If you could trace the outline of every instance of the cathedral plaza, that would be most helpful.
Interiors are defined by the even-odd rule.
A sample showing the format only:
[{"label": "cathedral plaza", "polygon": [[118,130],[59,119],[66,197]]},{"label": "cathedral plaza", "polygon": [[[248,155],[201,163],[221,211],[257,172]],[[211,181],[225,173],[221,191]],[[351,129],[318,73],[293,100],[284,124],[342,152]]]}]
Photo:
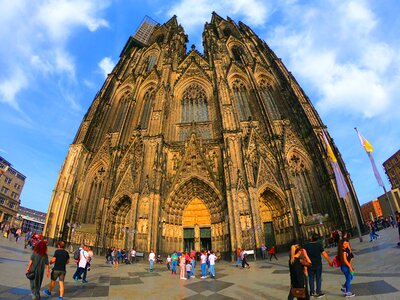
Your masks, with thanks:
[{"label": "cathedral plaza", "polygon": [[[216,264],[216,279],[200,279],[200,267],[198,263],[195,270],[195,278],[188,280],[179,280],[179,275],[171,275],[165,265],[155,265],[154,272],[150,273],[147,258],[132,265],[122,265],[116,269],[105,263],[105,258],[101,256],[95,256],[86,284],[75,283],[72,277],[76,267],[73,262],[68,265],[65,286],[65,299],[111,299],[115,300],[122,299],[185,299],[189,300],[206,299],[253,299],[287,299],[289,287],[288,252],[277,253],[278,261],[260,260],[255,261],[249,257],[250,269],[241,269],[236,267],[231,263],[221,261]],[[368,242],[368,236],[364,236],[364,242],[360,243],[358,237],[350,240],[355,256],[354,264],[355,268],[355,277],[352,284],[352,290],[356,295],[356,299],[370,299],[391,300],[400,299],[400,271],[398,267],[400,263],[397,228],[389,228],[378,232],[381,237],[373,243]],[[32,251],[24,248],[22,239],[17,243],[13,240],[0,238],[0,299],[31,299],[29,285],[29,281],[25,277],[25,270]],[[322,290],[325,294],[324,299],[344,299],[340,289],[344,277],[339,269],[331,268],[324,260],[322,279]],[[335,254],[336,248],[325,249],[332,258]],[[49,279],[45,277],[41,291],[48,287]],[[57,284],[51,299],[57,299],[58,291]],[[51,258],[55,248],[49,248],[48,254]],[[42,299],[49,299],[42,292]]]}]

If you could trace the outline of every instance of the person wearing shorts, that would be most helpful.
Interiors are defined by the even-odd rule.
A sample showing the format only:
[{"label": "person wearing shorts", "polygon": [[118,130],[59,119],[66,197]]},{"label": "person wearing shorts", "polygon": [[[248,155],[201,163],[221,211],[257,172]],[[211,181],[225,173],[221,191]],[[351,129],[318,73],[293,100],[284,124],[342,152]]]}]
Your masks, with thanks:
[{"label": "person wearing shorts", "polygon": [[70,258],[68,253],[65,249],[65,243],[62,241],[58,243],[57,248],[52,259],[50,260],[50,264],[55,264],[51,273],[51,282],[48,289],[44,290],[44,293],[49,296],[51,296],[51,292],[54,288],[56,280],[59,279],[60,293],[59,300],[63,300],[64,292],[64,283],[66,272],[66,264],[68,264]]}]

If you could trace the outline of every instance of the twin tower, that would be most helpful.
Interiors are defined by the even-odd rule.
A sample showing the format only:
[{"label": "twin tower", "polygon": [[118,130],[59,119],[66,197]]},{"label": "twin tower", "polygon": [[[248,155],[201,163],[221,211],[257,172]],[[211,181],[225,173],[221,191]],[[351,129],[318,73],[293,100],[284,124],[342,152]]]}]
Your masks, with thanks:
[{"label": "twin tower", "polygon": [[[150,19],[145,19],[136,34],[129,38],[114,69],[93,101],[81,124],[62,167],[51,199],[44,234],[52,240],[62,239],[75,243],[83,243],[102,249],[112,246],[146,252],[153,249],[159,253],[171,252],[175,250],[208,249],[218,250],[227,257],[238,247],[249,249],[259,248],[262,244],[281,246],[306,239],[313,232],[325,235],[335,228],[348,229],[355,227],[355,216],[360,217],[358,201],[343,162],[316,110],[295,79],[269,47],[246,25],[212,13],[211,23],[205,23],[203,35],[204,55],[197,51],[193,45],[189,51],[186,46],[188,39],[175,16],[161,26]],[[338,197],[333,173],[322,137],[322,131],[327,135],[351,190],[346,200]],[[350,201],[354,202],[355,212],[351,211]]]}]

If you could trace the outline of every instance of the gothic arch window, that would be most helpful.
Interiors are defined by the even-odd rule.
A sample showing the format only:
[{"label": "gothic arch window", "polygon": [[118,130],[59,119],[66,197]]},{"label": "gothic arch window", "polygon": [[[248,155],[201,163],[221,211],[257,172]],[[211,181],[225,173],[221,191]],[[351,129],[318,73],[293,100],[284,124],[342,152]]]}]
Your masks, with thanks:
[{"label": "gothic arch window", "polygon": [[305,216],[312,215],[314,212],[313,203],[316,204],[315,197],[315,192],[312,183],[310,171],[306,164],[304,159],[300,155],[296,154],[292,154],[289,158],[290,174],[291,181],[295,188],[295,192],[300,208],[302,212]]},{"label": "gothic arch window", "polygon": [[202,122],[209,121],[208,101],[205,90],[197,83],[193,83],[187,87],[183,93],[181,104],[181,123]]},{"label": "gothic arch window", "polygon": [[112,127],[114,132],[120,131],[120,130],[128,112],[132,97],[130,93],[126,92],[121,98],[118,105],[117,109],[116,118],[115,116],[113,127]]},{"label": "gothic arch window", "polygon": [[104,186],[103,181],[104,174],[106,171],[102,166],[97,169],[96,175],[91,181],[89,187],[90,187],[88,191],[86,201],[84,207],[82,207],[82,223],[95,224],[97,211],[99,207],[103,189]]},{"label": "gothic arch window", "polygon": [[223,31],[224,36],[228,38],[231,34],[231,30],[228,28],[224,28]]},{"label": "gothic arch window", "polygon": [[153,68],[155,64],[157,58],[156,54],[152,54],[148,56],[145,61],[146,71],[147,73],[151,71]]},{"label": "gothic arch window", "polygon": [[233,57],[235,61],[235,62],[239,63],[243,63],[242,58],[242,56],[244,52],[242,48],[243,47],[240,47],[236,45],[234,45],[231,49]]},{"label": "gothic arch window", "polygon": [[244,121],[248,120],[251,116],[251,114],[249,104],[249,94],[245,86],[242,81],[236,80],[232,84],[236,104],[239,116],[240,121]]},{"label": "gothic arch window", "polygon": [[152,88],[150,88],[145,94],[143,98],[143,103],[144,103],[140,121],[140,128],[143,129],[147,129],[149,123],[152,105],[154,101],[154,95],[155,97],[154,89]]},{"label": "gothic arch window", "polygon": [[259,84],[261,95],[265,104],[267,112],[269,116],[272,120],[276,120],[280,118],[280,114],[275,102],[275,101],[272,95],[270,86],[268,84],[265,79],[262,79]]},{"label": "gothic arch window", "polygon": [[162,34],[158,35],[156,38],[156,42],[160,44],[164,41],[164,35]]}]

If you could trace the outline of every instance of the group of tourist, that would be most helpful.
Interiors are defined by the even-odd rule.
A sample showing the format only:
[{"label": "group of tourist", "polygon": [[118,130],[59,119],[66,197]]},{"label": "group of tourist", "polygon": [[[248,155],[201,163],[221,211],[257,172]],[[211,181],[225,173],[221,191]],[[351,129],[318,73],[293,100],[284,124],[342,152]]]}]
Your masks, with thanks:
[{"label": "group of tourist", "polygon": [[350,285],[354,275],[353,260],[354,256],[349,242],[347,233],[343,231],[341,239],[338,242],[337,254],[332,260],[328,255],[319,241],[319,235],[313,234],[310,241],[303,246],[296,244],[291,246],[289,264],[291,288],[288,299],[310,299],[310,295],[319,298],[325,297],[322,292],[322,255],[331,267],[335,266],[340,268],[345,277],[345,282],[340,289],[344,293],[345,297],[353,297],[356,295],[351,292]]},{"label": "group of tourist", "polygon": [[106,251],[106,263],[113,265],[113,267],[118,268],[120,263],[130,264],[134,263],[136,259],[136,251],[133,247],[131,250],[129,250],[113,247],[109,247]]}]

